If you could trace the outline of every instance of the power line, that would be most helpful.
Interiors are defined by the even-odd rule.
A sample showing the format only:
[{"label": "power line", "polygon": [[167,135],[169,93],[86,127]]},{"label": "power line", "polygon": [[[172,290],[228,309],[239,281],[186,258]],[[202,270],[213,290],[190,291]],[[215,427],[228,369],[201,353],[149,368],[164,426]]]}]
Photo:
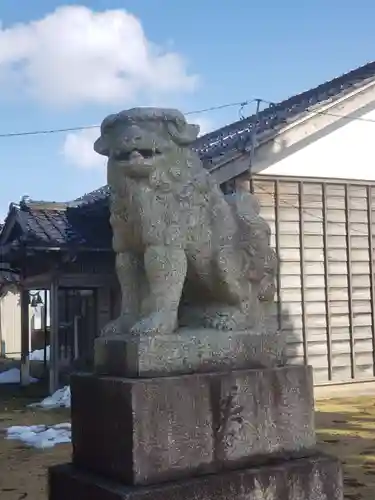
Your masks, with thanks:
[{"label": "power line", "polygon": [[186,115],[199,114],[207,112],[219,110],[231,107],[237,106],[243,108],[251,103],[256,101],[256,99],[252,99],[250,100],[249,100],[238,102],[229,103],[211,107],[206,108],[198,110],[189,111],[184,113]]},{"label": "power line", "polygon": [[333,113],[326,111],[314,111],[312,112],[318,115],[320,114],[335,117],[346,120],[351,121],[359,121],[371,123],[375,123],[375,119],[360,117],[352,117]]},{"label": "power line", "polygon": [[[100,128],[100,125],[93,125],[89,126],[79,126],[63,128],[51,129],[29,131],[17,132],[6,133],[0,134],[0,138],[17,137],[22,136],[45,135],[59,133],[78,131]],[[255,101],[253,100],[255,99],[243,101],[227,103],[220,105],[205,108],[186,112],[183,114],[188,115],[201,114],[213,111],[220,110],[231,107],[240,107],[241,109]]]},{"label": "power line", "polygon": [[[54,134],[59,133],[72,132],[93,129],[100,128],[100,125],[93,125],[89,126],[78,126],[63,128],[49,129],[4,133],[0,134],[0,138],[5,138],[25,136],[30,136]],[[232,107],[239,107],[239,115],[240,119],[244,119],[243,112],[244,108],[254,102],[264,103],[269,105],[276,106],[274,102],[262,99],[252,99],[248,100],[226,103],[219,105],[185,112],[184,115],[193,115],[216,111]],[[318,115],[326,115],[350,121],[360,121],[370,123],[375,123],[375,119],[360,117],[345,116],[327,111],[322,111],[306,110],[313,114]]]},{"label": "power line", "polygon": [[68,132],[73,131],[78,131],[99,128],[98,124],[91,126],[81,126],[66,128],[43,130],[28,131],[20,132],[8,133],[0,134],[0,138],[15,137],[21,136],[44,135],[58,133]]},{"label": "power line", "polygon": [[[301,210],[304,214],[308,215],[313,219],[320,222],[324,223],[324,218],[316,215],[311,212],[308,211],[303,208],[288,202],[285,200],[279,199],[280,203],[284,204],[284,205],[297,210]],[[274,198],[274,193],[270,192],[258,185],[257,188],[264,193]],[[362,231],[351,228],[351,231],[355,232],[363,236],[369,237],[369,234]],[[347,227],[345,222],[335,222],[335,225]]]},{"label": "power line", "polygon": [[[306,108],[306,111],[314,115],[323,115],[335,117],[348,120],[349,121],[360,121],[372,123],[375,123],[375,119],[368,118],[362,117],[355,117],[333,113],[329,111],[324,110],[324,111],[315,110]],[[273,102],[261,99],[261,102],[263,102],[268,105],[276,107],[278,105]]]}]

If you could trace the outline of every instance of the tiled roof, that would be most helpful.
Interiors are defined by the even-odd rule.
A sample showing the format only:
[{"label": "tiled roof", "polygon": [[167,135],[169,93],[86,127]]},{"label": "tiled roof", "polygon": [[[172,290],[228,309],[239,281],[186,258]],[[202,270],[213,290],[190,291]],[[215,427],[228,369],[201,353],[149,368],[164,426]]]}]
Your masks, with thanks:
[{"label": "tiled roof", "polygon": [[[193,147],[199,154],[202,160],[207,164],[214,163],[239,150],[243,150],[250,147],[250,141],[254,127],[257,126],[257,140],[274,134],[287,123],[290,123],[319,106],[333,102],[367,83],[375,78],[375,61],[374,61],[324,83],[314,88],[289,98],[277,104],[270,105],[265,109],[261,110],[257,120],[255,115],[240,120],[202,136],[197,139]],[[82,205],[99,202],[108,197],[109,191],[108,186],[104,186],[81,197],[78,201]]]},{"label": "tiled roof", "polygon": [[9,285],[15,285],[19,284],[20,280],[20,277],[18,271],[11,268],[8,263],[3,263],[0,258],[0,294],[1,294],[4,288],[4,286]]},{"label": "tiled roof", "polygon": [[110,190],[108,185],[105,185],[87,194],[83,195],[75,200],[74,200],[73,204],[74,202],[80,206],[84,205],[88,203],[98,203],[108,198]]},{"label": "tiled roof", "polygon": [[49,203],[42,203],[24,202],[17,207],[15,216],[17,222],[21,228],[24,242],[31,247],[42,247],[48,248],[55,247],[60,248],[65,246],[69,247],[84,248],[95,250],[102,250],[110,248],[112,235],[109,223],[109,215],[106,210],[101,209],[93,214],[78,206],[62,206],[54,207]]},{"label": "tiled roof", "polygon": [[367,64],[324,83],[314,88],[289,98],[277,104],[271,105],[258,113],[258,120],[254,115],[236,122],[198,138],[195,145],[203,160],[212,160],[235,149],[242,149],[249,145],[252,132],[256,125],[258,137],[268,132],[276,131],[287,123],[293,122],[304,114],[319,106],[333,102],[351,92],[357,87],[361,87],[367,82],[375,78],[375,61]]},{"label": "tiled roof", "polygon": [[[198,138],[193,147],[197,150],[205,164],[215,163],[239,150],[248,149],[254,126],[257,130],[257,140],[274,134],[287,123],[291,123],[313,109],[323,104],[333,102],[367,83],[375,78],[375,62],[371,62],[352,71],[300,94],[294,96],[284,101],[261,110],[257,117],[253,115],[221,128]],[[108,204],[109,190],[108,186],[104,186],[60,207],[41,202],[37,203],[24,201],[22,206],[17,210],[17,216],[23,228],[27,241],[40,245],[59,246],[66,244],[95,248],[110,248],[111,234],[108,218]]]}]

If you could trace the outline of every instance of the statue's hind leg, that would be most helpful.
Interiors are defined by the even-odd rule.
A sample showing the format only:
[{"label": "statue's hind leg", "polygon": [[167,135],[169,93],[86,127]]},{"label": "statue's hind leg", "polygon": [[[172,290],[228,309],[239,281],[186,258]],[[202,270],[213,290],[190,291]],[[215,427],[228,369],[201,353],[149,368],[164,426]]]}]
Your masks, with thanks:
[{"label": "statue's hind leg", "polygon": [[242,258],[242,254],[229,245],[227,246],[222,246],[215,255],[213,260],[207,259],[197,258],[195,262],[195,269],[197,274],[200,278],[211,291],[213,300],[208,304],[202,306],[201,310],[195,311],[195,317],[200,316],[202,324],[206,327],[224,330],[234,330],[245,329],[250,326],[249,319],[250,284],[244,275]]},{"label": "statue's hind leg", "polygon": [[226,246],[223,246],[218,250],[215,261],[217,275],[216,280],[220,285],[217,290],[220,295],[222,295],[223,301],[226,301],[229,305],[237,306],[241,304],[245,298],[242,254],[230,244]]}]

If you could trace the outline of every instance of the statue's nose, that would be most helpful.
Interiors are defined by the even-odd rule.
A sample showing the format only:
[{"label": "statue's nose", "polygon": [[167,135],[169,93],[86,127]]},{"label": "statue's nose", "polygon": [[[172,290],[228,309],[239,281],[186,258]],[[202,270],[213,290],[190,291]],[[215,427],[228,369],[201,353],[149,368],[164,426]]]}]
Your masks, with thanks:
[{"label": "statue's nose", "polygon": [[142,140],[142,136],[141,132],[137,126],[133,126],[129,128],[128,133],[128,139],[133,142],[139,142]]},{"label": "statue's nose", "polygon": [[142,138],[143,137],[139,134],[135,134],[130,131],[126,132],[128,133],[120,133],[115,136],[115,142],[124,144],[129,143],[136,144],[141,142]]}]

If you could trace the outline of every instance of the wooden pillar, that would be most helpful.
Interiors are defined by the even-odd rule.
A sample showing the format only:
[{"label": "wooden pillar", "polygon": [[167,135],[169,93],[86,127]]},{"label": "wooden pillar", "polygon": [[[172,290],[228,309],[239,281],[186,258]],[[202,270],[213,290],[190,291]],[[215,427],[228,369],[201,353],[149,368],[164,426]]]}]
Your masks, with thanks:
[{"label": "wooden pillar", "polygon": [[44,341],[44,354],[43,358],[44,370],[46,370],[47,364],[47,345],[49,345],[49,343],[47,337],[48,328],[47,327],[47,308],[49,307],[48,294],[46,289],[44,290],[43,311],[43,321]]},{"label": "wooden pillar", "polygon": [[58,282],[56,278],[54,278],[51,283],[50,292],[50,351],[49,378],[49,391],[52,395],[59,387],[59,320],[58,315],[59,311],[58,304]]},{"label": "wooden pillar", "polygon": [[29,291],[21,287],[20,294],[21,324],[21,372],[20,381],[22,386],[26,386],[30,384],[30,362],[29,358],[30,352],[30,333],[29,329],[30,325],[29,316],[29,306],[30,300]]}]

